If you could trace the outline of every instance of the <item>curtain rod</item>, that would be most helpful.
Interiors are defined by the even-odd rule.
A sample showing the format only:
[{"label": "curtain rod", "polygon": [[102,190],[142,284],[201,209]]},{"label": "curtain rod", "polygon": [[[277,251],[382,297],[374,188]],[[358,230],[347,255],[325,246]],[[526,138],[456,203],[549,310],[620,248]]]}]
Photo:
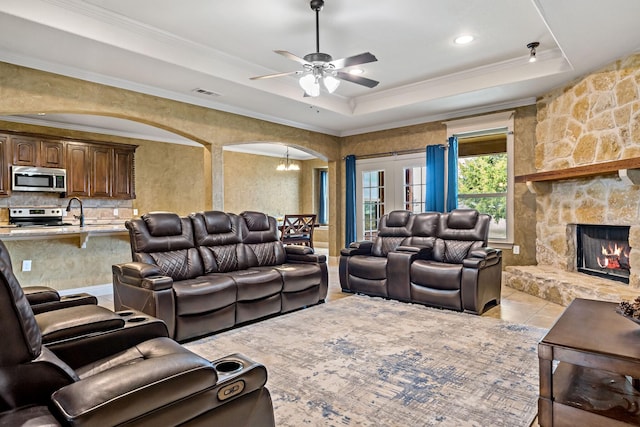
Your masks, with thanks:
[{"label": "curtain rod", "polygon": [[[417,149],[411,149],[395,151],[384,152],[368,154],[359,156],[356,156],[356,159],[360,160],[381,157],[394,156],[406,154],[410,154],[423,153],[425,152],[425,148],[421,148]],[[437,144],[441,146],[446,149],[448,148],[448,140],[443,144]],[[343,160],[347,157],[343,157],[342,160]]]}]

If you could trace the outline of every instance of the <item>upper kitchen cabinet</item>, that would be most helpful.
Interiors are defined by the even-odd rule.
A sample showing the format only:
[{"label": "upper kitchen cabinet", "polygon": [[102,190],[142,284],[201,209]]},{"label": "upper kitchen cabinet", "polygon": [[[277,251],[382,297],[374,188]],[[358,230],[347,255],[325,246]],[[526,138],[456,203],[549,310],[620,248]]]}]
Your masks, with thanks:
[{"label": "upper kitchen cabinet", "polygon": [[86,197],[90,197],[90,175],[91,169],[90,165],[89,148],[88,144],[77,142],[66,142],[67,178],[67,196]]},{"label": "upper kitchen cabinet", "polygon": [[11,164],[19,166],[34,166],[54,168],[65,168],[65,154],[64,145],[61,141],[38,138],[34,137],[16,136],[11,136],[11,142],[13,155]]},{"label": "upper kitchen cabinet", "polygon": [[67,196],[124,199],[135,199],[135,145],[72,139],[62,139],[52,136],[4,131],[0,131],[0,182],[0,196],[11,195],[10,166],[30,166],[67,169]]},{"label": "upper kitchen cabinet", "polygon": [[68,196],[75,196],[104,198],[135,199],[134,155],[137,146],[120,144],[85,143],[81,142],[67,142],[67,178]]},{"label": "upper kitchen cabinet", "polygon": [[0,196],[5,196],[9,194],[10,187],[9,174],[9,168],[7,162],[7,157],[9,142],[9,137],[6,135],[0,135]]}]

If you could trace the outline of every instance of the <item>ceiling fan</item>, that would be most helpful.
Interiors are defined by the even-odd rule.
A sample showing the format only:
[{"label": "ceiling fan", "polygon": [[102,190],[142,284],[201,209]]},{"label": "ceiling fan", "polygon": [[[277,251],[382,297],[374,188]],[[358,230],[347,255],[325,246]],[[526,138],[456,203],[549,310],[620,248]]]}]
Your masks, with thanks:
[{"label": "ceiling fan", "polygon": [[316,52],[308,54],[302,58],[283,50],[274,50],[278,54],[302,64],[303,70],[252,77],[251,80],[255,80],[293,75],[302,75],[299,81],[300,86],[305,90],[305,96],[319,97],[321,81],[328,93],[333,93],[340,84],[340,80],[344,80],[371,88],[377,86],[380,82],[352,74],[342,70],[348,67],[378,61],[373,54],[367,52],[345,58],[334,60],[331,55],[319,51],[319,13],[324,5],[324,0],[310,0],[310,8],[316,12]]}]

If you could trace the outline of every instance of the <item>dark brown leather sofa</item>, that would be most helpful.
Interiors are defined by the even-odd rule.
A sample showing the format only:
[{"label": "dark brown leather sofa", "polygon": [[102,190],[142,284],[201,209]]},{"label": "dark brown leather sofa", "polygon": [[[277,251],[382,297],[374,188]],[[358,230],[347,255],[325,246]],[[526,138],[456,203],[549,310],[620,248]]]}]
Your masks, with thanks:
[{"label": "dark brown leather sofa", "polygon": [[181,341],[227,329],[240,324],[313,305],[324,301],[328,288],[328,276],[325,255],[315,255],[312,248],[293,245],[284,246],[279,239],[276,219],[259,212],[244,212],[239,215],[215,211],[207,211],[181,217],[173,213],[150,213],[126,223],[130,234],[133,262],[113,266],[114,303],[116,310],[132,309],[141,311],[165,321],[173,338]]},{"label": "dark brown leather sofa", "polygon": [[455,310],[481,314],[491,305],[500,303],[502,260],[502,251],[487,247],[490,216],[470,209],[457,209],[451,212],[442,214],[433,212],[414,214],[409,211],[393,211],[381,218],[377,238],[373,241],[355,242],[341,251],[339,270],[340,283],[343,291],[360,293]]},{"label": "dark brown leather sofa", "polygon": [[[71,366],[63,355],[53,351],[45,344],[38,324],[28,301],[7,262],[0,256],[0,323],[4,344],[0,352],[0,426],[110,426],[207,425],[274,426],[273,410],[270,396],[265,386],[267,375],[265,367],[239,354],[233,354],[215,361],[208,361],[184,348],[168,337],[164,324],[156,319],[155,323],[163,327],[163,335],[128,345],[118,333],[110,335],[112,339],[93,345],[102,347],[105,357],[94,359],[95,353],[85,354],[79,346],[74,353],[78,366]],[[70,313],[79,308],[100,308],[94,304],[51,311],[58,314]],[[90,340],[93,335],[87,334],[85,339]]]}]

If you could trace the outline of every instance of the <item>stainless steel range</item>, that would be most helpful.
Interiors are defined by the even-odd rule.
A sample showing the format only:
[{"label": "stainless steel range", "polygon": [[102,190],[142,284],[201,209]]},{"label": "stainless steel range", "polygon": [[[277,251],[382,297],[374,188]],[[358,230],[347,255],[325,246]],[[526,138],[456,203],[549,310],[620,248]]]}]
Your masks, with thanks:
[{"label": "stainless steel range", "polygon": [[11,207],[9,210],[9,223],[18,227],[37,226],[58,226],[73,225],[63,221],[63,208],[59,207]]}]

